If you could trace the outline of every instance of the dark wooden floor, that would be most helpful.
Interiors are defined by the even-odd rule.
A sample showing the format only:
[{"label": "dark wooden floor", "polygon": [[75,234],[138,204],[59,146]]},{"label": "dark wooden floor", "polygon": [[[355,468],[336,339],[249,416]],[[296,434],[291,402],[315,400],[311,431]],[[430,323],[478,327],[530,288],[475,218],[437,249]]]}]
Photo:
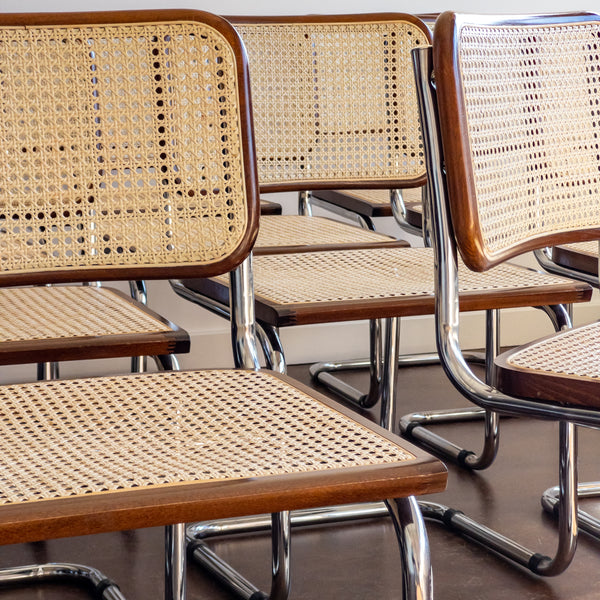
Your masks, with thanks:
[{"label": "dark wooden floor", "polygon": [[[557,466],[556,424],[511,419],[503,422],[500,454],[495,464],[483,473],[467,473],[450,465],[448,491],[430,498],[460,509],[543,553],[553,553],[556,538],[554,523],[542,513],[539,498],[542,491],[555,483]],[[315,528],[295,532],[293,540],[292,600],[323,598],[368,599],[384,600],[401,598],[397,547],[390,524],[383,519],[358,524]],[[504,563],[493,555],[431,523],[428,528],[433,562],[435,594],[439,600],[583,600],[600,598],[600,545],[582,535],[574,562],[566,573],[553,579],[542,579]],[[1,548],[1,564],[8,566],[43,561],[72,561],[93,565],[118,581],[129,600],[147,600],[162,597],[162,531],[153,529]],[[400,371],[399,413],[438,407],[452,407],[466,404],[445,380],[439,367],[417,367]],[[268,587],[269,570],[268,539],[260,537],[216,542],[213,546],[261,586]],[[6,588],[0,591],[0,599],[73,600],[89,597],[83,590],[56,583],[34,588]],[[600,448],[600,432],[582,429],[580,439],[580,466],[582,481],[598,477],[598,456]],[[189,598],[225,600],[230,598],[192,566],[188,576]],[[443,431],[477,451],[481,442],[481,426],[477,423],[443,426]],[[293,367],[290,373],[307,381],[306,367]],[[351,374],[348,378],[365,385],[365,373]]]}]

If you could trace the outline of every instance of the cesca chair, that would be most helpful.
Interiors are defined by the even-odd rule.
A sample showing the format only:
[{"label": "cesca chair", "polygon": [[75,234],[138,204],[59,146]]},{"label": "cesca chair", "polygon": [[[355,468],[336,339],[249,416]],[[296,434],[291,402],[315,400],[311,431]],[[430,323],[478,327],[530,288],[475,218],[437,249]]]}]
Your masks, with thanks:
[{"label": "cesca chair", "polygon": [[[366,188],[420,190],[426,177],[410,50],[430,44],[430,30],[421,20],[406,14],[380,14],[376,15],[253,17],[229,17],[247,47],[253,90],[253,111],[256,133],[260,192],[355,189]],[[392,402],[397,369],[399,317],[433,314],[434,303],[433,284],[433,253],[430,248],[358,247],[353,249],[329,247],[327,252],[274,253],[274,244],[259,238],[254,257],[254,279],[257,319],[262,330],[268,365],[275,369],[285,369],[283,348],[279,338],[279,328],[299,325],[369,319],[371,384],[367,393],[334,383],[332,373],[319,373],[319,382],[330,383],[342,397],[363,407],[382,406],[382,423],[391,429],[396,423]],[[537,305],[548,307],[559,328],[568,321],[558,305],[590,299],[590,286],[508,265],[482,276],[467,275],[461,297],[461,310],[468,311]],[[230,291],[226,277],[198,280],[184,279],[171,282],[177,294],[227,316]],[[442,448],[452,458],[477,469],[489,463],[497,450],[497,418],[489,414],[484,449],[479,455],[442,440],[420,427],[410,429],[414,437]],[[261,228],[286,230],[277,217],[261,219]],[[490,318],[490,352],[495,351],[495,320]],[[364,236],[377,234],[354,227]],[[304,217],[306,224],[317,217]]]},{"label": "cesca chair", "polygon": [[[102,280],[134,280],[212,276],[231,271],[236,362],[246,369],[148,373],[0,386],[2,479],[0,486],[0,530],[5,544],[166,525],[166,599],[183,599],[185,594],[185,521],[266,512],[275,513],[273,598],[285,598],[289,585],[289,530],[286,510],[354,501],[399,498],[388,501],[401,544],[406,598],[431,598],[431,582],[425,533],[413,494],[442,490],[446,472],[440,462],[283,377],[259,370],[254,343],[250,253],[257,231],[259,207],[247,68],[243,46],[233,28],[221,18],[190,10],[0,15],[0,58],[2,62],[3,202],[11,224],[2,231],[0,286],[39,285]],[[32,575],[82,577],[94,584],[99,598],[122,600],[118,586],[91,567],[50,564],[0,570],[0,581],[31,581]]]},{"label": "cesca chair", "polygon": [[576,425],[599,426],[598,393],[598,353],[600,328],[597,323],[561,332],[504,353],[496,357],[492,385],[478,380],[462,357],[458,337],[459,328],[458,291],[462,275],[458,266],[458,253],[469,268],[482,273],[517,255],[536,249],[597,239],[600,235],[599,206],[596,93],[600,16],[589,14],[524,17],[465,16],[445,12],[436,23],[433,48],[415,52],[415,67],[424,126],[430,190],[433,240],[436,254],[436,317],[438,349],[446,371],[454,385],[474,404],[503,414],[555,420],[559,423],[559,483],[555,508],[559,523],[559,544],[554,558],[533,551],[475,522],[458,511],[432,504],[424,507],[426,514],[494,550],[498,554],[540,575],[557,575],[569,565],[575,551],[578,530],[577,503]]}]

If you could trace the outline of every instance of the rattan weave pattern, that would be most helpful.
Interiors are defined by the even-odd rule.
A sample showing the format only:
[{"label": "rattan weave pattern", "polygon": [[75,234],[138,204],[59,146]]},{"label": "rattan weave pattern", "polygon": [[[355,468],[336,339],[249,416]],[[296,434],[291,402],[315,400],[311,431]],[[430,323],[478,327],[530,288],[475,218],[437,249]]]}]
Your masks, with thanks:
[{"label": "rattan weave pattern", "polygon": [[[313,303],[358,300],[378,298],[395,298],[424,295],[434,296],[434,275],[433,252],[431,248],[372,248],[367,250],[347,250],[263,256],[255,256],[253,265],[255,294],[261,298],[280,304]],[[503,264],[484,273],[473,273],[462,264],[459,268],[459,284],[461,292],[498,290],[547,286],[564,283],[563,278],[528,270],[509,264]],[[220,281],[227,285],[228,280],[224,277],[218,277]]]},{"label": "rattan weave pattern", "polygon": [[600,378],[600,321],[594,323],[563,332],[558,336],[549,338],[528,346],[510,356],[507,361],[512,366],[534,371],[540,371],[550,374],[572,375],[596,379]]},{"label": "rattan weave pattern", "polygon": [[600,80],[597,49],[600,35],[600,26],[597,22],[583,25],[563,25],[559,28],[541,25],[525,27],[465,25],[460,32],[460,73],[468,116],[468,133],[474,168],[474,182],[484,243],[489,252],[499,252],[517,243],[550,233],[597,227],[600,196],[600,162],[598,144],[600,109],[595,101]]},{"label": "rattan weave pattern", "polygon": [[425,167],[410,54],[411,48],[428,43],[425,34],[413,23],[400,21],[325,23],[283,23],[235,24],[248,51],[251,78],[259,177],[260,184],[322,181],[385,180],[408,180],[423,176]]},{"label": "rattan weave pattern", "polygon": [[[365,201],[374,206],[387,206],[390,202],[390,191],[382,189],[357,189],[355,190],[344,190],[344,195],[346,195],[360,200]],[[402,190],[402,197],[405,202],[417,203],[421,202],[421,188],[406,188]]]},{"label": "rattan weave pattern", "polygon": [[166,265],[176,263],[209,263],[229,255],[237,246],[246,228],[247,214],[239,129],[240,109],[237,105],[235,56],[220,33],[201,23],[186,22],[143,25],[94,25],[79,27],[0,27],[0,69],[2,73],[2,92],[0,96],[2,160],[0,167],[0,270],[25,271],[115,265]]},{"label": "rattan weave pattern", "polygon": [[45,382],[0,387],[0,455],[2,459],[2,476],[0,480],[0,504],[31,501],[108,491],[195,481],[232,479],[389,463],[412,460],[414,455],[266,372],[218,371],[177,372]]},{"label": "rattan weave pattern", "polygon": [[579,242],[568,244],[566,247],[572,250],[592,256],[598,256],[599,252],[599,241],[587,241],[585,242]]},{"label": "rattan weave pattern", "polygon": [[132,304],[108,289],[86,286],[51,286],[53,287],[17,288],[0,289],[0,342],[41,340],[48,339],[133,334],[153,332],[172,331],[169,327],[159,320],[138,309]]},{"label": "rattan weave pattern", "polygon": [[322,217],[309,217],[296,215],[261,216],[259,232],[255,246],[256,248],[282,246],[299,246],[321,244],[330,244],[388,242],[394,239],[390,236]]}]

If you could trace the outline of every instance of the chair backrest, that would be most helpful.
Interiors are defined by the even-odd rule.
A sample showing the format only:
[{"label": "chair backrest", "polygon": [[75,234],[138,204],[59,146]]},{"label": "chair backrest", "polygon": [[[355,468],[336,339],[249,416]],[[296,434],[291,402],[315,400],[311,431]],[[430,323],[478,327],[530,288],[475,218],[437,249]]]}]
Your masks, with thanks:
[{"label": "chair backrest", "polygon": [[253,94],[254,122],[260,190],[272,191],[359,187],[414,187],[425,182],[425,167],[410,52],[415,47],[429,45],[430,37],[427,27],[415,17],[402,14],[380,14],[376,15],[354,15],[250,18],[228,17],[241,35],[248,52]]},{"label": "chair backrest", "polygon": [[448,196],[455,236],[464,260],[472,269],[483,270],[520,253],[547,245],[600,237],[600,17],[588,14],[536,17],[517,19],[465,16],[446,13],[437,20],[434,36],[434,68],[446,169],[448,173]]},{"label": "chair backrest", "polygon": [[236,32],[222,18],[189,10],[1,15],[0,25],[0,285],[27,283],[213,275],[230,270],[246,257],[257,233],[258,205],[245,54]]}]

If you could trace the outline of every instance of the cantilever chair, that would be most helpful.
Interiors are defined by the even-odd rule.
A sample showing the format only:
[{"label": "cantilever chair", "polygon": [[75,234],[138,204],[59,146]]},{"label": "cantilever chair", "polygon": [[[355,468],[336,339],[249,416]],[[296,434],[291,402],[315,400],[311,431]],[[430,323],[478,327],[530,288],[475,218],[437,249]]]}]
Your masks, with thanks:
[{"label": "cantilever chair", "polygon": [[[256,132],[260,188],[262,192],[374,187],[417,189],[426,181],[410,50],[430,43],[429,29],[416,18],[401,14],[318,17],[231,18],[247,47],[254,90],[253,109]],[[395,423],[392,406],[396,368],[398,317],[432,314],[434,305],[433,286],[433,254],[430,248],[362,248],[316,252],[258,255],[263,245],[259,239],[253,263],[258,321],[276,350],[266,352],[272,368],[285,369],[277,329],[302,324],[368,319],[371,323],[372,373],[370,390],[366,395],[348,388],[345,398],[372,407],[382,398],[384,423],[391,428]],[[590,299],[590,287],[508,265],[482,277],[469,276],[461,298],[461,310],[481,310],[537,304],[551,306]],[[225,314],[229,296],[227,278],[194,281],[189,279],[172,282],[177,294]],[[490,425],[483,458],[456,446],[444,445],[452,457],[474,467],[488,464],[497,446],[497,423]]]},{"label": "cantilever chair", "polygon": [[433,239],[436,255],[436,313],[438,348],[447,373],[458,390],[477,405],[508,415],[521,415],[558,421],[560,446],[558,502],[559,544],[554,559],[532,551],[474,522],[460,512],[431,504],[425,507],[426,513],[492,549],[497,553],[540,575],[556,575],[566,568],[574,555],[577,536],[577,504],[576,425],[600,426],[600,406],[598,402],[600,329],[598,323],[561,332],[502,354],[495,361],[493,386],[480,381],[463,361],[458,340],[458,289],[462,275],[457,267],[458,252],[471,269],[483,272],[521,253],[541,248],[598,239],[600,232],[600,194],[596,96],[598,81],[600,16],[588,14],[516,18],[445,14],[436,23],[433,48],[415,52],[415,65],[424,126],[429,171]]},{"label": "cantilever chair", "polygon": [[[425,532],[412,494],[443,490],[446,475],[441,463],[280,376],[259,370],[254,346],[250,252],[257,230],[259,207],[245,51],[236,33],[226,21],[203,12],[160,11],[0,15],[1,104],[4,210],[11,224],[1,232],[0,287],[82,281],[214,276],[231,270],[236,361],[246,370],[174,371],[0,386],[2,479],[0,486],[0,530],[5,544],[160,525],[166,525],[166,599],[185,598],[185,521],[348,502],[400,497],[389,502],[401,545],[407,599],[432,598]],[[123,600],[117,586],[94,569],[77,565],[50,564],[0,570],[0,581],[31,581],[32,575],[87,578],[105,600]],[[285,512],[275,516],[273,597],[285,598],[289,583],[289,530]]]}]

